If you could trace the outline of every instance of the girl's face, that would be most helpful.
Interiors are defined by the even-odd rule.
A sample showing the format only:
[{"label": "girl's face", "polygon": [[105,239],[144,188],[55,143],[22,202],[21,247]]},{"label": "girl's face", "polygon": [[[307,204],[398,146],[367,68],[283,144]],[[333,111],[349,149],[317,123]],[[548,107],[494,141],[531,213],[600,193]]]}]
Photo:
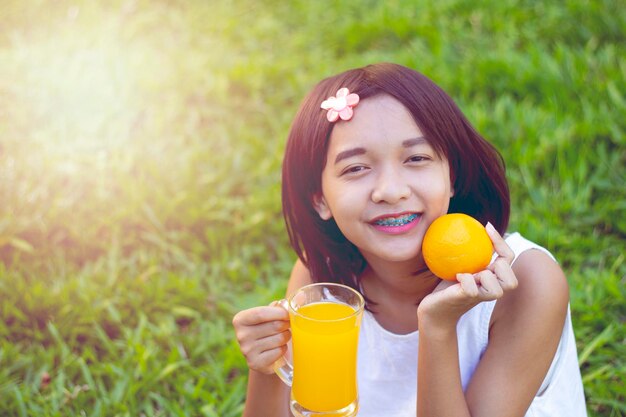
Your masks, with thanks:
[{"label": "girl's face", "polygon": [[322,173],[322,194],[315,197],[315,207],[320,217],[326,220],[333,217],[342,232],[361,252],[368,262],[413,262],[416,267],[422,265],[421,242],[428,226],[437,218],[446,213],[453,193],[447,160],[441,158],[423,136],[407,109],[395,99],[385,94],[363,100],[355,107],[353,118],[346,122],[338,122],[331,134],[325,168]]}]

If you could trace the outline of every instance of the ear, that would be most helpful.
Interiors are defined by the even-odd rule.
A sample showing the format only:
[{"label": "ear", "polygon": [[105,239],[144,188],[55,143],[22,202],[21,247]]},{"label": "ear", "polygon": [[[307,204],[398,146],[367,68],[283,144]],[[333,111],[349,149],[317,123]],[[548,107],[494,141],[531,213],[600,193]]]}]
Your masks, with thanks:
[{"label": "ear", "polygon": [[328,220],[332,218],[332,214],[327,204],[323,195],[318,194],[313,197],[313,203],[314,207],[321,219]]}]

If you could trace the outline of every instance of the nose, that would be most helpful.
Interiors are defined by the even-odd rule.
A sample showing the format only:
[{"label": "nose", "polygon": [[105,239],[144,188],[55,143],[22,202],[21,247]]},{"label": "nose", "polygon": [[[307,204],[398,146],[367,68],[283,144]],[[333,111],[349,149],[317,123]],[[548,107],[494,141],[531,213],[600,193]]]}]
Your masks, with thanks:
[{"label": "nose", "polygon": [[384,169],[377,178],[371,194],[371,198],[374,203],[380,203],[384,202],[390,204],[395,204],[409,197],[411,192],[410,186],[402,174],[392,169]]}]

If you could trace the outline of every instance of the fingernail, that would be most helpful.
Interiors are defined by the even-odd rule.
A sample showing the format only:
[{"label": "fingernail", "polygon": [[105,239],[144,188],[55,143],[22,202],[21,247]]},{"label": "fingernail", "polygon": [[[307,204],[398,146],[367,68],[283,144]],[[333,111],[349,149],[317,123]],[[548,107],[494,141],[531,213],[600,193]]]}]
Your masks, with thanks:
[{"label": "fingernail", "polygon": [[491,233],[493,233],[498,234],[498,233],[494,226],[489,222],[486,225],[486,229]]},{"label": "fingernail", "polygon": [[288,311],[288,304],[286,299],[282,299],[280,300],[276,300],[271,303],[270,306],[275,307],[280,307],[287,311]]}]

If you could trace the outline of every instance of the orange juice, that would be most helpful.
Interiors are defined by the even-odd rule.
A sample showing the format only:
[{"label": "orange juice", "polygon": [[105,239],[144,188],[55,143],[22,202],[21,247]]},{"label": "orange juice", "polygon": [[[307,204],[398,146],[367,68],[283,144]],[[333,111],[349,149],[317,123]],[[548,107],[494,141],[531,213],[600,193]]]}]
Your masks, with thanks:
[{"label": "orange juice", "polygon": [[292,392],[293,399],[303,406],[311,410],[322,411],[338,410],[351,404],[357,399],[356,362],[360,318],[355,309],[348,305],[334,302],[317,302],[300,307],[296,313],[291,312],[291,326],[293,349],[293,366],[294,370]]}]

